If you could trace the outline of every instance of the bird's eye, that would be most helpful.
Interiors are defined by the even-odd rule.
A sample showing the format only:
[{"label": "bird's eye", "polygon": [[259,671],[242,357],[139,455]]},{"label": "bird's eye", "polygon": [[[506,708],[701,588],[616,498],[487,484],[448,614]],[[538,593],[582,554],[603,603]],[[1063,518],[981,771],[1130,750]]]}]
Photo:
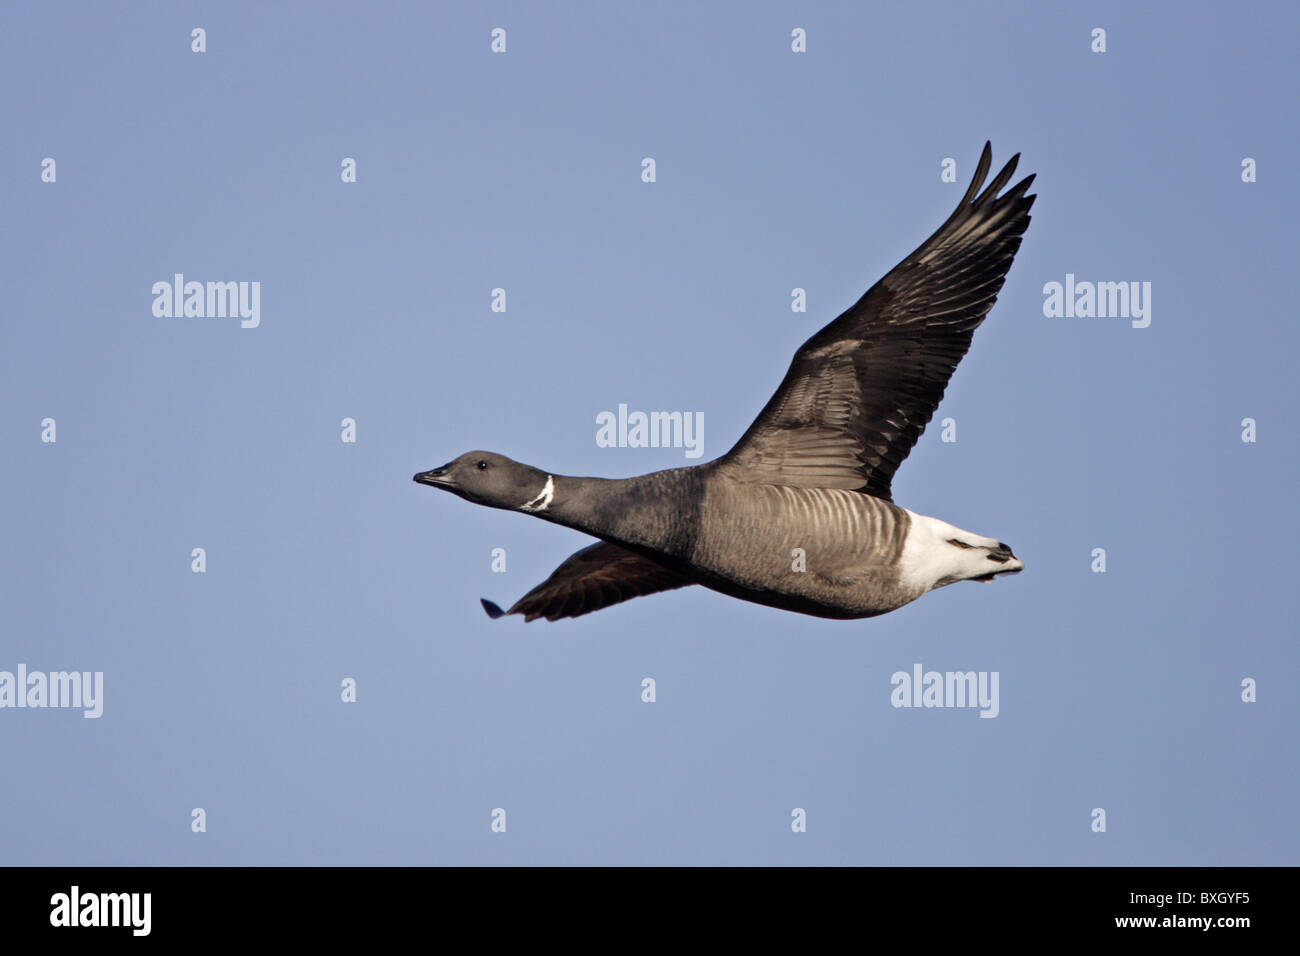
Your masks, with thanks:
[{"label": "bird's eye", "polygon": [[485,470],[488,466],[488,462],[480,460],[477,464],[477,468],[480,470]]}]

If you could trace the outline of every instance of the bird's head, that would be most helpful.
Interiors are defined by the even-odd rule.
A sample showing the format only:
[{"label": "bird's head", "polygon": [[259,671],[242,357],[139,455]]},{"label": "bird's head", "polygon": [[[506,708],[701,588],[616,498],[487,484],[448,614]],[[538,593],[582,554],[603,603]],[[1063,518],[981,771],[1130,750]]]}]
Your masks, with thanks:
[{"label": "bird's head", "polygon": [[470,451],[440,467],[414,475],[415,482],[446,490],[473,502],[487,506],[511,510],[544,511],[555,491],[552,477],[537,469],[492,452]]}]

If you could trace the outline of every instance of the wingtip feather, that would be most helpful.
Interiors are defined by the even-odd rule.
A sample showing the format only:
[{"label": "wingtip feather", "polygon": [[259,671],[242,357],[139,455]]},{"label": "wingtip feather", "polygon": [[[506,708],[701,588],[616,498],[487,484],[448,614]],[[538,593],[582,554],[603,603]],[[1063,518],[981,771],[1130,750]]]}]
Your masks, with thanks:
[{"label": "wingtip feather", "polygon": [[959,210],[971,202],[978,192],[991,167],[992,158],[991,143],[986,142],[976,169],[966,193],[958,207]]}]

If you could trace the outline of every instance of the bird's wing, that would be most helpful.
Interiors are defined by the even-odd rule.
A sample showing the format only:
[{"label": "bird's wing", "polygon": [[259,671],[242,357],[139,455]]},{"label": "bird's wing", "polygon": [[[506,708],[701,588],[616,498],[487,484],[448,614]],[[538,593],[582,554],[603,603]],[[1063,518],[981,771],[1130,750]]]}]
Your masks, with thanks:
[{"label": "bird's wing", "polygon": [[682,587],[694,583],[691,578],[622,547],[602,541],[582,549],[568,558],[542,583],[526,594],[507,611],[484,599],[482,603],[489,616],[498,617],[508,614],[523,614],[527,622],[543,616],[549,621],[580,616],[637,597]]},{"label": "bird's wing", "polygon": [[1028,224],[1035,195],[1024,195],[1035,177],[1030,175],[999,197],[1014,172],[1020,154],[1015,155],[982,193],[978,192],[991,166],[991,146],[986,143],[972,182],[954,213],[929,239],[874,285],[858,302],[806,342],[797,352],[782,384],[738,443],[718,464],[737,480],[806,487],[853,489],[890,501],[892,476],[917,441],[941,399],[951,375],[969,347],[973,332],[993,305]]}]

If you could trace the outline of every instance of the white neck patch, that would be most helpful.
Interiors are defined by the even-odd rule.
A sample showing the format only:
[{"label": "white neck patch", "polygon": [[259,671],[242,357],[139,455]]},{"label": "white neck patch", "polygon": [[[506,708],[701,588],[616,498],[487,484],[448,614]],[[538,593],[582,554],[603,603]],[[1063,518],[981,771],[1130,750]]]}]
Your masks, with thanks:
[{"label": "white neck patch", "polygon": [[553,476],[548,475],[546,483],[542,490],[536,497],[520,506],[520,510],[531,512],[545,511],[551,504],[554,494]]}]

